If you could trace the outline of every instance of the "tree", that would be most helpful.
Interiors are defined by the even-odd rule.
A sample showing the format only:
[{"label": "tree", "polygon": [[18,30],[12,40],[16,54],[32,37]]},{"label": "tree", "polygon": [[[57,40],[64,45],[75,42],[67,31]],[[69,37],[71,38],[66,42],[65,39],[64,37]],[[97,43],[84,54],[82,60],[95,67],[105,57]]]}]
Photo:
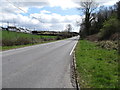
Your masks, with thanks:
[{"label": "tree", "polygon": [[[83,29],[86,31],[84,31],[86,35],[84,36],[90,35],[90,31],[91,23],[95,18],[94,17],[93,11],[96,9],[97,5],[97,3],[96,3],[92,0],[88,0],[84,2],[79,3],[81,4],[80,5],[82,8],[82,10],[85,15],[84,23],[81,24],[84,24],[85,28]],[[81,8],[77,8],[80,10],[81,10]]]},{"label": "tree", "polygon": [[66,30],[67,32],[71,32],[72,28],[72,25],[71,24],[67,24],[66,26]]},{"label": "tree", "polygon": [[116,33],[120,33],[120,28],[119,27],[120,25],[118,19],[115,17],[110,17],[112,18],[108,18],[110,19],[108,20],[103,23],[103,27],[100,32],[101,36],[101,39],[109,39],[111,35],[115,34]]},{"label": "tree", "polygon": [[119,21],[120,19],[120,1],[118,2],[117,3],[117,14]]}]

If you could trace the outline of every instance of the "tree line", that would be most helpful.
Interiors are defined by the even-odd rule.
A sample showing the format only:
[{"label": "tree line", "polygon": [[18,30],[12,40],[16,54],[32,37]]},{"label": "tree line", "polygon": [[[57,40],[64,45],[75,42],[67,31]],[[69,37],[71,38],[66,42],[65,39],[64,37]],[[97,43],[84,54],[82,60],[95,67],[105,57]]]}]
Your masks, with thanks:
[{"label": "tree line", "polygon": [[99,5],[95,2],[93,0],[89,0],[86,2],[81,2],[80,4],[82,8],[83,9],[79,8],[78,9],[84,13],[85,17],[82,21],[82,23],[80,25],[80,32],[81,38],[85,38],[87,36],[95,34],[99,34],[99,39],[103,40],[111,38],[110,37],[110,36],[116,33],[118,33],[116,34],[120,33],[120,1],[118,1],[115,5],[108,7],[102,6],[98,7]]}]

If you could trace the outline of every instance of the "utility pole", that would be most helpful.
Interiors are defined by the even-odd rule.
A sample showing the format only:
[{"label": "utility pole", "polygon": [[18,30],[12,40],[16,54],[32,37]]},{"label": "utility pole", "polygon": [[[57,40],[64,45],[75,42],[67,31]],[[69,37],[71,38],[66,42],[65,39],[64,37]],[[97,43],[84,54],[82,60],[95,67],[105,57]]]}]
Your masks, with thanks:
[{"label": "utility pole", "polygon": [[9,20],[7,23],[7,27],[9,27]]},{"label": "utility pole", "polygon": [[9,20],[7,23],[7,31],[9,31]]}]

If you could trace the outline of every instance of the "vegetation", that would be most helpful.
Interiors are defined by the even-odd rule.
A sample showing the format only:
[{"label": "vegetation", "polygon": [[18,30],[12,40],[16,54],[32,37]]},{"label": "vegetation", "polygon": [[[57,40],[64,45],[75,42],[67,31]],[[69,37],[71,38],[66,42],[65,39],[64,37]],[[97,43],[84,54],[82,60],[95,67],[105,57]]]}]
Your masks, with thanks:
[{"label": "vegetation", "polygon": [[5,49],[9,49],[13,48],[22,47],[35,44],[37,43],[41,43],[51,41],[57,40],[59,38],[56,36],[49,36],[39,35],[35,35],[23,33],[18,32],[6,31],[0,31],[1,34],[2,32],[2,41],[1,39],[2,43],[2,47],[5,51]]},{"label": "vegetation", "polygon": [[[76,48],[76,60],[78,75],[81,89],[82,88],[120,88],[119,85],[119,73],[120,67],[117,65],[119,65],[120,53],[120,44],[119,40],[120,28],[120,18],[119,20],[120,14],[120,0],[115,6],[109,7],[103,7],[105,6],[100,7],[98,12],[96,12],[92,13],[94,18],[93,18],[92,22],[88,23],[90,24],[89,30],[86,30],[86,27],[84,19],[81,25],[81,32],[80,32],[82,39],[86,39],[88,40],[95,41],[98,43],[89,42],[91,41],[82,40],[79,42]],[[90,34],[86,34],[86,32],[88,33]],[[85,15],[86,17],[86,14]]]},{"label": "vegetation", "polygon": [[45,42],[36,43],[32,44],[31,42],[31,44],[21,45],[7,46],[0,46],[0,50],[4,51],[5,50],[14,49],[23,47],[35,45],[44,43],[53,42],[51,41],[43,41]]},{"label": "vegetation", "polygon": [[118,50],[118,41],[111,41],[107,40],[109,41],[103,41],[97,42],[97,46],[101,47],[102,48],[110,50],[113,49],[114,50]]},{"label": "vegetation", "polygon": [[[93,11],[95,12],[90,11],[93,9],[94,10],[92,7],[94,6],[93,0],[87,0],[90,2],[82,2],[85,4],[83,8],[85,9],[85,18],[84,18],[82,23],[81,26],[80,35],[81,33],[82,38],[86,38],[86,36],[96,34],[96,32],[99,36],[101,41],[102,40],[108,40],[110,36],[114,34],[119,32],[120,34],[120,27],[119,29],[120,23],[120,1],[115,4],[114,6],[108,7],[103,6],[99,7],[99,11]],[[88,25],[85,23],[89,23],[89,25]],[[87,18],[88,16],[88,20]]]},{"label": "vegetation", "polygon": [[[38,44],[45,43],[49,42],[63,39],[72,37],[73,36],[77,35],[77,33],[67,32],[62,32],[54,34],[39,34],[39,30],[38,32],[37,31],[34,32],[37,32],[38,33],[32,34],[30,34],[18,32],[3,30],[1,31],[0,32],[0,33],[2,37],[0,39],[1,39],[0,41],[1,47],[0,45],[0,50],[6,50],[16,48],[28,46]],[[51,33],[53,32],[49,32],[47,33]]]},{"label": "vegetation", "polygon": [[65,31],[70,33],[72,29],[72,25],[71,24],[67,24],[66,27]]},{"label": "vegetation", "polygon": [[119,33],[120,31],[120,27],[119,29],[120,25],[120,22],[115,18],[113,17],[103,23],[103,27],[100,31],[101,36],[100,34],[100,36],[102,40],[104,39],[108,39],[107,40],[111,37],[110,36],[116,33]]},{"label": "vegetation", "polygon": [[55,36],[47,36],[35,35],[23,33],[9,31],[0,31],[1,32],[2,32],[2,46],[9,46],[22,45],[31,44],[38,43],[46,41],[56,40],[58,38]]},{"label": "vegetation", "polygon": [[93,12],[90,10],[96,10],[92,8],[94,7],[93,3],[93,0],[88,0],[84,2],[83,3],[82,1],[85,18],[82,21],[81,26],[80,24],[81,28],[80,31],[81,39],[78,43],[77,48],[76,46],[76,51],[75,56],[76,54],[76,60],[78,75],[80,86],[82,88],[120,88],[119,83],[119,78],[120,72],[119,74],[120,68],[118,65],[119,65],[120,60],[120,1],[117,2],[114,6],[108,7],[102,6],[97,9],[98,10]]},{"label": "vegetation", "polygon": [[[80,4],[82,7],[82,11],[85,15],[85,19],[84,17],[82,24],[81,25],[81,32],[82,32],[81,36],[84,37],[88,35],[90,35],[90,30],[91,24],[92,22],[95,18],[93,13],[95,9],[97,6],[97,4],[92,0],[86,0],[88,1],[82,2]],[[81,10],[81,8],[78,9]]]},{"label": "vegetation", "polygon": [[77,68],[79,79],[80,87],[83,88],[118,88],[118,55],[116,50],[109,50],[98,47],[95,43],[85,40],[81,40],[80,42],[79,40],[77,47],[76,46],[76,51],[75,56],[76,54],[76,60]]}]

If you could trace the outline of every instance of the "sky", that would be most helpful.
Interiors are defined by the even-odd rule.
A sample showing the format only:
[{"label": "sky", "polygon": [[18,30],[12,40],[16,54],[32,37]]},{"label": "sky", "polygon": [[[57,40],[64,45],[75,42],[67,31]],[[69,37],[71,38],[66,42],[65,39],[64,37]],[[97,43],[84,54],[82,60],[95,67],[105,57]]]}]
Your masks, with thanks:
[{"label": "sky", "polygon": [[[19,27],[27,28],[31,30],[39,30],[56,31],[64,31],[67,25],[67,24],[71,24],[73,28],[72,31],[75,32],[79,32],[79,28],[81,28],[76,25],[76,21],[81,22],[82,22],[82,18],[84,18],[84,15],[80,13],[83,13],[79,11],[78,12],[77,8],[81,8],[80,4],[78,4],[82,1],[88,1],[86,0],[2,0],[2,2],[0,2],[0,26],[2,26],[6,27],[7,25]],[[110,6],[115,4],[118,0],[94,0],[101,5]]]}]

